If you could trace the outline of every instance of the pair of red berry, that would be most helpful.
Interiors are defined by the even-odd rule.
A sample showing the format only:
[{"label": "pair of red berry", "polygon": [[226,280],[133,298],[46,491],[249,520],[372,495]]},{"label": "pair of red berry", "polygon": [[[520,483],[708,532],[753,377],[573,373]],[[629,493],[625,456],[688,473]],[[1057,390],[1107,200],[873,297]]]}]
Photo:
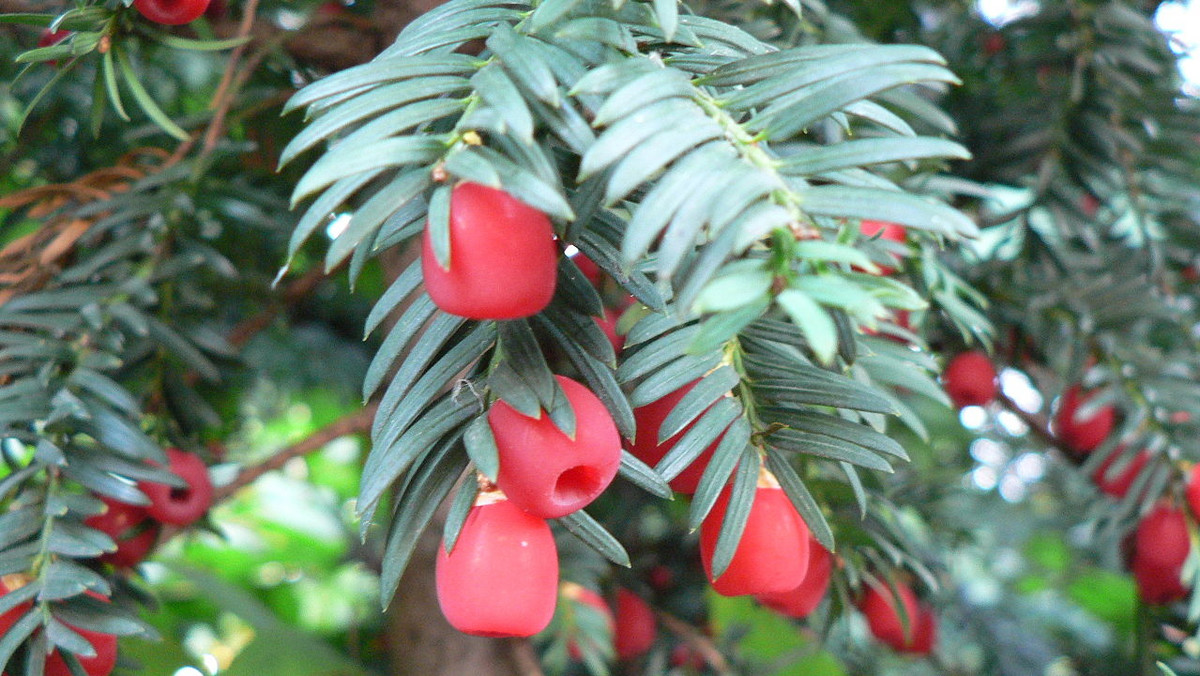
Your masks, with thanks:
[{"label": "pair of red berry", "polygon": [[86,518],[85,524],[110,536],[117,545],[117,549],[100,557],[101,561],[120,567],[131,567],[143,561],[156,544],[161,524],[185,527],[201,519],[212,505],[214,491],[205,463],[197,456],[171,447],[166,453],[169,462],[167,469],[187,483],[187,488],[177,488],[160,483],[144,481],[137,486],[151,500],[148,506],[134,505],[102,497],[107,509],[103,513]]},{"label": "pair of red berry", "polygon": [[[94,655],[88,656],[78,655],[78,660],[88,676],[108,676],[114,669],[117,657],[117,638],[111,634],[102,633],[68,625],[71,630],[79,634],[91,645]],[[25,602],[0,615],[0,637],[4,636],[21,617],[32,608],[32,602]],[[62,655],[56,650],[46,657],[44,672],[44,676],[71,676],[71,672]],[[6,585],[4,580],[0,578],[0,598],[15,590]],[[87,592],[92,596],[102,600],[107,600],[93,592]],[[8,676],[8,671],[3,675]]]},{"label": "pair of red berry", "polygon": [[502,400],[494,403],[487,416],[496,445],[499,462],[495,491],[482,492],[468,515],[451,553],[440,547],[436,565],[438,600],[446,619],[461,632],[485,636],[529,636],[545,628],[553,615],[558,596],[558,560],[556,546],[546,519],[566,516],[591,503],[613,480],[620,464],[621,450],[619,434],[609,413],[597,396],[580,383],[562,376],[555,377],[575,414],[576,428],[573,438],[562,432],[544,410],[536,418],[524,415]]}]

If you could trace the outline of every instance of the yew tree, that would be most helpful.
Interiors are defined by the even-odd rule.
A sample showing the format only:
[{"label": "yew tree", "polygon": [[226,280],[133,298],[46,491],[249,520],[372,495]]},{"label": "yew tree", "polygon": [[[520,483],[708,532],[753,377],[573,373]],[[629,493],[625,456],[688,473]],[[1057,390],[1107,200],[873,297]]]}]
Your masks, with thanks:
[{"label": "yew tree", "polygon": [[1192,477],[1200,457],[1200,104],[1178,68],[1187,46],[1168,20],[1181,4],[1124,0],[861,2],[857,0],[366,0],[350,3],[267,0],[0,0],[0,552],[0,671],[9,676],[136,674],[526,674],[1200,674],[1200,485]]}]

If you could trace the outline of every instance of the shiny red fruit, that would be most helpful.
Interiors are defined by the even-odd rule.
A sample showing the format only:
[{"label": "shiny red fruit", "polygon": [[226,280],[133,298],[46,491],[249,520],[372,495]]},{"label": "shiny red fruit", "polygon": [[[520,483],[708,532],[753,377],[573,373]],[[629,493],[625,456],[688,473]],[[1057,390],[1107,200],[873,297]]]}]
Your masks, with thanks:
[{"label": "shiny red fruit", "polygon": [[1006,42],[1003,36],[998,33],[988,33],[984,39],[983,46],[983,50],[986,55],[993,56],[1001,51],[1006,47]]},{"label": "shiny red fruit", "polygon": [[586,255],[581,252],[574,255],[571,259],[580,271],[595,287],[599,287],[604,273],[598,265]]},{"label": "shiny red fruit", "polygon": [[598,397],[580,383],[562,376],[555,376],[574,411],[576,420],[575,438],[562,433],[544,410],[539,419],[525,416],[502,400],[497,400],[488,412],[488,421],[494,435],[499,459],[499,470],[496,483],[512,503],[534,516],[556,518],[575,512],[593,501],[611,483],[619,467],[621,454],[620,436],[610,414]]},{"label": "shiny red fruit", "polygon": [[612,345],[615,352],[619,354],[623,347],[625,340],[625,336],[617,333],[617,324],[621,314],[615,310],[606,308],[602,317],[596,317],[595,320],[602,330]]},{"label": "shiny red fruit", "polygon": [[744,532],[727,569],[719,578],[713,581],[712,560],[729,500],[729,487],[724,490],[703,522],[700,529],[701,558],[706,574],[717,592],[726,596],[761,594],[789,591],[800,585],[806,573],[808,562],[809,530],[783,491],[776,486],[764,485],[760,481],[746,523]]},{"label": "shiny red fruit", "polygon": [[[117,659],[117,639],[115,635],[101,633],[75,627],[71,627],[92,645],[96,655],[91,657],[77,656],[81,665],[88,676],[108,676],[114,670]],[[62,656],[56,651],[48,656],[45,663],[44,676],[73,676]]]},{"label": "shiny red fruit", "polygon": [[1188,475],[1188,479],[1185,491],[1185,497],[1194,518],[1200,518],[1200,464],[1193,466]]},{"label": "shiny red fruit", "polygon": [[793,589],[778,593],[757,595],[756,599],[765,606],[783,615],[798,619],[806,618],[820,603],[828,592],[832,570],[833,557],[827,549],[810,536],[808,554],[808,564],[805,576],[800,585]]},{"label": "shiny red fruit", "polygon": [[445,312],[474,319],[510,319],[530,316],[538,313],[549,304],[555,289],[557,270],[557,253],[552,225],[546,215],[499,190],[473,183],[460,183],[452,191],[449,222],[450,254],[449,268],[442,267],[436,260],[428,227],[423,238],[422,269],[427,290],[434,303]]},{"label": "shiny red fruit", "polygon": [[208,474],[207,467],[197,455],[172,448],[166,451],[169,463],[168,470],[188,483],[188,488],[175,488],[162,483],[150,482],[140,482],[139,487],[152,502],[146,509],[148,515],[161,523],[180,526],[187,526],[201,519],[212,505],[214,494],[214,489]]},{"label": "shiny red fruit", "polygon": [[435,566],[437,596],[441,610],[449,623],[462,632],[486,637],[530,636],[546,628],[554,614],[558,593],[558,562],[556,546],[550,529],[544,520],[527,514],[496,492],[483,495],[468,515],[452,553],[446,554],[444,545],[439,547]]},{"label": "shiny red fruit", "polygon": [[[872,238],[879,234],[879,239],[890,241],[902,244],[906,243],[906,232],[904,226],[894,223],[871,220],[862,220],[860,226],[860,232],[863,238]],[[895,268],[889,266],[879,265],[879,275],[889,275],[895,272]]]},{"label": "shiny red fruit", "polygon": [[[562,585],[562,596],[571,602],[577,604],[575,610],[576,617],[575,634],[577,636],[584,631],[580,626],[581,619],[580,614],[586,612],[594,613],[606,625],[609,636],[613,635],[614,623],[614,617],[608,605],[600,594],[594,590],[572,582],[566,582]],[[583,653],[575,637],[568,640],[567,646],[568,656],[573,660],[579,661],[583,659]]]},{"label": "shiny red fruit", "polygon": [[673,648],[670,657],[670,663],[672,667],[686,668],[695,671],[704,669],[706,665],[706,661],[702,654],[690,644],[686,643],[680,643]]},{"label": "shiny red fruit", "polygon": [[653,611],[643,599],[627,589],[617,589],[616,602],[614,644],[617,657],[622,660],[632,660],[648,652],[654,644],[657,637],[656,619]]},{"label": "shiny red fruit", "polygon": [[[936,637],[936,622],[930,610],[920,604],[912,590],[902,582],[896,582],[896,594],[883,583],[869,583],[857,607],[863,612],[873,637],[897,651],[915,654],[926,654],[931,651]],[[907,620],[907,627],[900,614],[901,607]]]},{"label": "shiny red fruit", "polygon": [[182,25],[192,22],[204,14],[209,4],[209,0],[134,0],[133,6],[147,19],[153,22],[165,25]]},{"label": "shiny red fruit", "polygon": [[[656,401],[634,410],[636,425],[636,436],[629,449],[632,454],[648,465],[654,466],[666,455],[691,427],[691,423],[674,435],[659,444],[659,433],[663,422],[674,408],[699,381],[695,381]],[[693,494],[696,490],[706,467],[720,441],[720,437],[701,453],[702,454],[669,483],[672,489],[679,493]]]},{"label": "shiny red fruit", "polygon": [[1145,450],[1139,451],[1119,474],[1111,475],[1109,471],[1119,457],[1123,457],[1125,447],[1121,446],[1108,456],[1100,466],[1091,475],[1093,480],[1102,492],[1118,500],[1124,498],[1132,485],[1150,458],[1150,454]]},{"label": "shiny red fruit", "polygon": [[998,394],[998,382],[996,369],[985,352],[975,350],[958,354],[948,364],[943,374],[945,390],[956,408],[960,409],[966,406],[984,406],[992,402]]},{"label": "shiny red fruit", "polygon": [[117,550],[100,556],[100,561],[124,568],[133,567],[145,559],[156,543],[159,530],[159,525],[149,518],[144,507],[127,504],[106,497],[101,499],[107,507],[103,513],[85,518],[85,525],[105,533],[116,542]]},{"label": "shiny red fruit", "polygon": [[72,32],[65,30],[58,30],[52,31],[46,28],[41,34],[37,43],[38,48],[48,47],[56,44],[66,39]]},{"label": "shiny red fruit", "polygon": [[1097,410],[1090,417],[1080,418],[1076,416],[1076,411],[1091,398],[1092,394],[1082,394],[1080,386],[1076,385],[1064,391],[1055,418],[1055,432],[1062,442],[1077,453],[1085,455],[1099,447],[1112,431],[1115,423],[1115,409],[1111,406],[1106,405]]},{"label": "shiny red fruit", "polygon": [[1186,518],[1183,511],[1163,500],[1150,511],[1137,526],[1134,535],[1132,570],[1140,597],[1146,602],[1152,604],[1166,604],[1185,598],[1188,592],[1181,582],[1182,568],[1191,547]]},{"label": "shiny red fruit", "polygon": [[[0,637],[4,636],[11,628],[32,606],[31,602],[24,602],[0,615]],[[0,598],[14,590],[8,588],[4,583],[2,578],[0,578]]]}]

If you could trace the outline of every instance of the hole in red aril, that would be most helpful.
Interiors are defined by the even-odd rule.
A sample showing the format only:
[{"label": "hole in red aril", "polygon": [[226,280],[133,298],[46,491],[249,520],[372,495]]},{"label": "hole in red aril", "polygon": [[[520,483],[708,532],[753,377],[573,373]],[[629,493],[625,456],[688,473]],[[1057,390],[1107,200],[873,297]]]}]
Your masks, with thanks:
[{"label": "hole in red aril", "polygon": [[191,493],[190,488],[182,488],[172,487],[169,496],[171,501],[176,502],[185,502],[189,500]]},{"label": "hole in red aril", "polygon": [[560,504],[569,504],[584,500],[589,500],[597,494],[602,487],[602,480],[599,472],[593,467],[585,465],[580,465],[568,469],[559,475],[554,488],[554,500]]}]

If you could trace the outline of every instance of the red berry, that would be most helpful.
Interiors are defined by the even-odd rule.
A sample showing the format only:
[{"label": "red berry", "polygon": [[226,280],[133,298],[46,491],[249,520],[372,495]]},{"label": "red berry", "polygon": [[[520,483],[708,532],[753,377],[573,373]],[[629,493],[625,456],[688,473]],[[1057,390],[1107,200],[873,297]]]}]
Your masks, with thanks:
[{"label": "red berry", "polygon": [[920,616],[914,634],[912,644],[905,652],[915,655],[928,655],[932,653],[937,641],[937,622],[936,617],[930,608],[922,606],[920,610]]},{"label": "red berry", "polygon": [[827,549],[810,536],[808,554],[808,564],[805,576],[800,585],[793,589],[778,593],[757,595],[756,599],[765,606],[786,616],[798,619],[806,618],[820,603],[827,593],[831,577],[833,557]]},{"label": "red berry", "polygon": [[554,613],[558,590],[558,562],[556,546],[550,529],[544,520],[527,514],[497,492],[483,494],[469,513],[452,553],[446,554],[444,545],[438,548],[435,573],[439,605],[448,622],[457,629],[468,634],[492,637],[532,635],[547,627]]},{"label": "red berry", "polygon": [[[572,582],[564,582],[561,586],[563,597],[575,604],[576,623],[572,630],[576,636],[583,632],[578,619],[580,613],[595,613],[607,627],[608,635],[612,636],[614,625],[613,615],[608,605],[600,594],[594,590]],[[584,657],[577,640],[574,636],[568,640],[567,647],[568,654],[571,659],[578,661]]]},{"label": "red berry", "polygon": [[997,372],[989,357],[983,351],[968,351],[956,355],[947,366],[943,374],[945,389],[956,408],[962,408],[966,406],[984,406],[994,400],[998,393]]},{"label": "red berry", "polygon": [[[912,590],[903,582],[895,582],[896,594],[884,583],[870,583],[858,605],[866,618],[871,633],[880,641],[897,651],[918,654],[926,654],[931,651],[935,638],[936,624],[930,611],[920,604]],[[902,620],[900,612],[902,606],[907,623]]]},{"label": "red berry", "polygon": [[530,316],[538,313],[549,304],[555,290],[557,265],[557,249],[554,244],[552,226],[546,215],[499,190],[473,183],[462,183],[454,187],[451,198],[449,227],[450,263],[447,269],[436,260],[428,227],[423,238],[422,268],[427,291],[436,305],[445,312],[474,319],[510,319]]},{"label": "red berry", "polygon": [[[0,637],[3,637],[12,627],[32,606],[31,602],[26,601],[18,605],[6,612],[0,615]],[[3,577],[0,577],[0,598],[15,590],[10,588],[3,581]]]},{"label": "red berry", "polygon": [[983,46],[984,53],[989,56],[993,56],[1001,51],[1005,48],[1006,42],[1003,36],[998,33],[988,33],[984,39]]},{"label": "red berry", "polygon": [[133,6],[147,19],[153,22],[166,25],[181,25],[189,23],[203,15],[209,4],[209,0],[134,0]]},{"label": "red berry", "polygon": [[227,17],[229,9],[227,0],[210,0],[208,7],[205,8],[204,16],[211,21],[218,21]]},{"label": "red berry", "polygon": [[[78,660],[88,676],[109,676],[115,667],[117,656],[117,639],[115,635],[101,633],[75,627],[71,627],[92,645],[96,655],[91,657],[77,656]],[[46,658],[44,676],[72,676],[71,672],[62,656],[56,650]]]},{"label": "red berry", "polygon": [[583,275],[591,282],[593,286],[599,287],[602,279],[603,272],[597,264],[586,255],[581,252],[574,255],[571,259]]},{"label": "red berry", "polygon": [[52,31],[46,28],[41,34],[37,43],[38,48],[48,47],[56,44],[67,38],[72,32],[65,30],[58,30]]},{"label": "red berry", "polygon": [[603,317],[597,317],[595,320],[602,330],[612,345],[615,352],[620,353],[625,341],[625,336],[617,333],[617,323],[620,317],[620,313],[612,309],[605,308]]},{"label": "red berry", "polygon": [[1056,433],[1065,445],[1079,454],[1086,455],[1101,445],[1111,432],[1115,423],[1115,409],[1111,406],[1103,406],[1087,418],[1079,418],[1076,414],[1077,410],[1091,398],[1093,394],[1082,394],[1079,384],[1064,391],[1055,419]]},{"label": "red berry", "polygon": [[618,658],[622,660],[632,660],[648,652],[657,638],[656,620],[653,611],[644,600],[629,590],[621,588],[617,590],[615,619],[614,646]]},{"label": "red berry", "polygon": [[[92,645],[95,655],[90,657],[76,656],[88,676],[108,676],[113,670],[116,664],[117,640],[114,635],[102,633],[67,625]],[[72,676],[70,671],[61,655],[56,650],[48,656],[45,662],[44,676]],[[20,617],[32,607],[31,602],[25,602],[0,616],[0,637],[4,636]],[[11,591],[0,578],[0,598]],[[107,601],[105,598],[93,592],[88,592],[91,596]]]},{"label": "red berry", "polygon": [[670,657],[671,666],[686,668],[696,671],[703,669],[706,665],[705,659],[691,644],[685,643],[680,643],[675,646],[672,651]]},{"label": "red berry", "polygon": [[[699,381],[695,381],[656,401],[634,410],[636,425],[636,436],[629,449],[632,454],[647,464],[654,466],[666,455],[691,427],[690,423],[679,432],[661,443],[658,442],[661,425],[670,413],[684,397]],[[690,494],[694,493],[720,439],[719,437],[695,460],[677,476],[669,482],[672,489],[679,493]]]},{"label": "red berry", "polygon": [[146,509],[148,516],[162,523],[181,526],[187,526],[201,519],[212,505],[214,494],[214,490],[208,474],[207,467],[198,456],[171,447],[166,452],[169,462],[168,469],[187,483],[188,488],[175,488],[162,483],[150,482],[139,482],[139,488],[150,498],[151,503]]},{"label": "red berry", "polygon": [[[1092,478],[1102,492],[1114,498],[1119,500],[1125,497],[1133,483],[1150,458],[1150,454],[1145,450],[1139,451],[1120,473],[1114,476],[1109,474],[1109,470],[1113,465],[1124,453],[1125,446],[1120,446],[1104,460],[1102,464],[1093,472]],[[1196,497],[1200,500],[1200,494]]]},{"label": "red berry", "polygon": [[[906,243],[906,232],[904,227],[895,223],[871,220],[862,220],[860,226],[860,233],[865,238],[873,238],[879,232],[879,239],[890,241],[902,244]],[[879,274],[887,276],[895,272],[894,267],[880,265]],[[899,260],[898,256],[892,255]]]},{"label": "red berry", "polygon": [[117,545],[117,550],[100,556],[98,560],[119,567],[133,567],[145,559],[156,543],[159,530],[158,524],[149,519],[145,508],[121,502],[106,497],[101,499],[107,507],[103,513],[86,518],[83,523],[110,536]]},{"label": "red berry", "polygon": [[1169,603],[1186,597],[1188,591],[1181,582],[1182,568],[1191,547],[1186,518],[1183,511],[1164,501],[1158,504],[1139,523],[1134,534],[1132,570],[1140,597],[1148,603],[1155,604]]},{"label": "red berry", "polygon": [[557,518],[576,511],[592,502],[613,480],[620,464],[621,448],[619,434],[610,414],[598,397],[580,383],[562,376],[555,376],[575,413],[576,427],[574,440],[564,434],[544,411],[538,419],[525,416],[502,400],[497,400],[489,410],[488,420],[495,439],[500,463],[496,484],[514,504],[532,515],[544,518]]},{"label": "red berry", "polygon": [[1185,497],[1194,518],[1200,518],[1200,464],[1193,466],[1189,473],[1187,484],[1185,490]]},{"label": "red berry", "polygon": [[730,488],[725,488],[700,527],[700,543],[702,564],[715,590],[724,596],[734,596],[788,591],[800,585],[804,578],[808,563],[809,530],[787,497],[769,474],[763,474],[766,481],[760,480],[741,540],[726,571],[714,581],[712,573],[712,559],[729,500]]}]

